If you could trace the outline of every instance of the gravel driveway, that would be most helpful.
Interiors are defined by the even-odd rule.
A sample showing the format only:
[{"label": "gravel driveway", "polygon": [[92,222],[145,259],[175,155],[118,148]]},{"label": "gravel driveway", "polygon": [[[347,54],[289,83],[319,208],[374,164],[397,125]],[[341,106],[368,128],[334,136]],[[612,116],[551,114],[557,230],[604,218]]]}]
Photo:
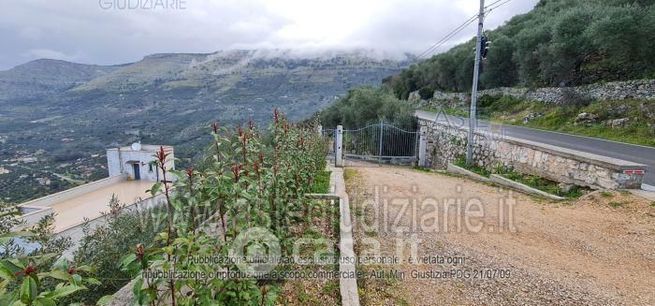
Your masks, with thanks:
[{"label": "gravel driveway", "polygon": [[356,253],[369,261],[358,264],[358,270],[364,273],[358,280],[363,305],[655,305],[655,203],[625,193],[594,192],[574,201],[556,203],[538,199],[461,178],[398,167],[360,164],[345,171],[355,224]]}]

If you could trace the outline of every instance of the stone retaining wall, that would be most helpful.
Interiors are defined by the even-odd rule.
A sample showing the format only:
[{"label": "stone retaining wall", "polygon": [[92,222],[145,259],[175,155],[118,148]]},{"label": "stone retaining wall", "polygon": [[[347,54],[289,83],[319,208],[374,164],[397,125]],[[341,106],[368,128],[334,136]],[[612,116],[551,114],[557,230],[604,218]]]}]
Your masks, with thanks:
[{"label": "stone retaining wall", "polygon": [[[560,104],[573,103],[577,100],[586,99],[602,101],[607,100],[621,100],[630,98],[644,100],[655,100],[655,80],[633,80],[620,82],[598,83],[576,87],[548,88],[539,88],[535,89],[507,87],[483,90],[479,92],[479,96],[489,95],[494,96],[504,95],[526,100],[538,101],[546,103]],[[431,101],[458,101],[463,103],[470,100],[470,93],[451,93],[443,92],[436,90]],[[410,101],[418,101],[421,99],[418,92],[413,92],[410,96]]]},{"label": "stone retaining wall", "polygon": [[[499,166],[508,167],[522,173],[540,176],[557,182],[603,189],[614,189],[623,188],[640,189],[645,171],[645,166],[640,164],[602,156],[519,139],[491,133],[476,132],[475,137],[474,160],[477,165],[492,171]],[[445,169],[448,164],[466,155],[468,128],[454,126],[443,123],[436,123],[432,120],[419,118],[419,124],[425,132],[426,144],[426,158],[427,166],[438,169]]]}]

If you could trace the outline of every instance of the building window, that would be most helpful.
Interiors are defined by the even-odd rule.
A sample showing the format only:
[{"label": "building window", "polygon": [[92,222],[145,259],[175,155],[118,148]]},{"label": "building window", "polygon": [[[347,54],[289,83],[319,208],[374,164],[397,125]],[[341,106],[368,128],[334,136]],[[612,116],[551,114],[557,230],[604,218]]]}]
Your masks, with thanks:
[{"label": "building window", "polygon": [[149,165],[149,172],[153,172],[153,166],[151,162]]}]

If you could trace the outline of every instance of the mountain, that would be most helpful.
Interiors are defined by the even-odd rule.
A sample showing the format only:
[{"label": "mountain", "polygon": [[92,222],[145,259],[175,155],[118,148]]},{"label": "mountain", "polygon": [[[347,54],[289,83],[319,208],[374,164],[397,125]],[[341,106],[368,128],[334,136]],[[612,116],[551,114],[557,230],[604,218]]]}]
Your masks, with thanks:
[{"label": "mountain", "polygon": [[0,71],[0,101],[5,101],[20,100],[28,98],[38,98],[49,94],[58,93],[108,73],[119,67],[115,66],[104,66],[77,64],[59,60],[40,59],[18,66],[6,71]]},{"label": "mountain", "polygon": [[[288,50],[236,50],[202,54],[156,54],[147,56],[138,62],[112,66],[87,65],[54,60],[36,60],[0,73],[0,168],[11,171],[0,175],[0,193],[11,201],[22,200],[66,187],[71,183],[104,177],[104,149],[135,142],[176,145],[176,157],[181,157],[181,167],[193,156],[201,154],[207,141],[209,123],[217,121],[224,125],[244,123],[251,119],[261,124],[269,122],[273,108],[280,108],[292,119],[302,119],[323,108],[354,86],[379,84],[384,77],[397,73],[412,59],[386,59],[366,51],[332,52],[301,54]],[[49,178],[51,185],[35,184],[38,178]]]},{"label": "mountain", "polygon": [[[651,0],[541,0],[531,12],[514,17],[504,25],[486,33],[491,42],[487,59],[483,62],[480,83],[481,88],[521,86],[529,87],[572,86],[607,81],[618,81],[645,78],[655,78],[655,6],[655,2]],[[387,81],[399,98],[406,98],[411,91],[419,90],[427,96],[437,89],[444,91],[469,91],[472,83],[474,51],[474,39],[412,67]]]}]

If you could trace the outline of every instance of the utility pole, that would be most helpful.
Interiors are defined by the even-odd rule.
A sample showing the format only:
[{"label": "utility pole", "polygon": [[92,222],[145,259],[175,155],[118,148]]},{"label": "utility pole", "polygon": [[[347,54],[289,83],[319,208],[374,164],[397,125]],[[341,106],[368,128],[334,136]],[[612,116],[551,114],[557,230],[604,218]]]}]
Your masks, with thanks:
[{"label": "utility pole", "polygon": [[484,0],[480,0],[480,6],[478,18],[478,28],[476,44],[476,50],[475,61],[471,99],[469,119],[469,130],[467,148],[466,161],[468,165],[473,165],[474,134],[477,126],[477,94],[480,68],[481,54],[481,46],[483,30],[484,14]]}]

